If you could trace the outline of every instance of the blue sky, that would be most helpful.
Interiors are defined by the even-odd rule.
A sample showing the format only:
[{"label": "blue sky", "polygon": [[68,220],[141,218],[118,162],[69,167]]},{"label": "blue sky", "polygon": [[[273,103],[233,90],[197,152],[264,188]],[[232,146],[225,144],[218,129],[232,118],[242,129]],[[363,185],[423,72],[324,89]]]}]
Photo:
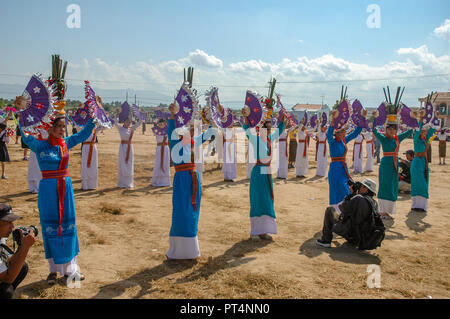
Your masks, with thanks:
[{"label": "blue sky", "polygon": [[[445,27],[443,33],[438,34],[434,31],[450,19],[450,1],[299,1],[236,0],[220,1],[75,1],[16,1],[0,1],[0,75],[0,83],[7,83],[25,85],[27,80],[24,76],[37,72],[48,74],[51,54],[58,53],[70,63],[67,78],[77,80],[89,77],[95,88],[117,90],[119,96],[128,90],[138,90],[149,103],[153,92],[161,99],[172,96],[182,78],[181,66],[195,65],[197,71],[194,80],[203,85],[223,85],[221,100],[230,102],[230,106],[238,108],[247,88],[265,91],[262,87],[272,75],[283,81],[321,81],[387,77],[450,73],[450,39]],[[405,96],[412,103],[432,89],[447,90],[450,86],[448,77],[444,77],[386,82],[349,84],[352,94],[372,104],[382,100],[381,87],[385,85],[406,85]],[[320,94],[326,94],[325,102],[332,103],[340,91],[340,83],[328,84],[321,85],[279,85],[279,89],[286,97],[287,104],[301,102],[320,103]],[[66,27],[67,7],[72,2],[81,7],[81,29],[70,29]],[[365,9],[371,4],[377,4],[381,11],[381,29],[369,29],[365,23],[369,15]],[[73,97],[82,96],[82,92],[68,92]],[[239,84],[242,88],[225,88],[230,84]],[[72,86],[82,85],[81,81],[73,80]],[[17,74],[22,76],[8,76],[4,74]]]}]

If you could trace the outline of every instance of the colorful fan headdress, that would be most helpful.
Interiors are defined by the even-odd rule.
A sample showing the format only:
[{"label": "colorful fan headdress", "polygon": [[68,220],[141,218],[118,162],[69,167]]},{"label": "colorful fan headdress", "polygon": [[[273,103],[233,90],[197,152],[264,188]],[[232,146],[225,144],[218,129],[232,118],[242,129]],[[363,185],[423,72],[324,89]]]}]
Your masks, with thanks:
[{"label": "colorful fan headdress", "polygon": [[232,126],[234,121],[232,110],[228,108],[224,108],[220,103],[218,92],[218,88],[213,86],[210,90],[205,93],[206,97],[207,106],[211,111],[212,119],[216,126],[222,128],[227,128]]},{"label": "colorful fan headdress", "polygon": [[193,77],[193,73],[194,69],[189,66],[186,77],[186,70],[184,70],[184,82],[182,85],[175,98],[175,115],[174,113],[175,121],[175,127],[178,128],[189,129],[190,124],[193,124],[194,116],[197,111],[198,100],[196,97],[196,90],[192,89]]},{"label": "colorful fan headdress", "polygon": [[341,89],[341,94],[340,98],[333,107],[333,110],[337,110],[337,111],[334,116],[335,116],[334,121],[334,126],[335,130],[338,130],[345,129],[350,116],[350,104],[348,100],[347,99],[347,87],[345,87],[345,92],[344,90],[344,86],[342,86]]},{"label": "colorful fan headdress", "polygon": [[100,126],[108,129],[112,128],[112,124],[107,115],[104,109],[101,97],[96,95],[94,91],[90,85],[90,82],[86,80],[85,83],[85,92],[86,104],[88,104],[90,117],[92,117],[96,123]]},{"label": "colorful fan headdress", "polygon": [[31,78],[22,95],[17,97],[15,103],[20,115],[19,122],[24,133],[36,136],[39,134],[38,129],[48,130],[56,116],[60,110],[56,108],[57,98],[54,90],[55,86],[50,85],[49,82],[44,80],[40,74],[34,74]]}]

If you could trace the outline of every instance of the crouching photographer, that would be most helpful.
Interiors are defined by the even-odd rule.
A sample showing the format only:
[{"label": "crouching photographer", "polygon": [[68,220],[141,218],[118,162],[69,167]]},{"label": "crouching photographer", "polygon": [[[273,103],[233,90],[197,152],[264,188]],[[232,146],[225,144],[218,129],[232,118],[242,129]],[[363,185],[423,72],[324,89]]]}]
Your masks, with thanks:
[{"label": "crouching photographer", "polygon": [[[28,270],[28,266],[25,260],[30,248],[35,242],[35,236],[37,232],[36,228],[22,228],[14,230],[14,221],[21,218],[20,216],[13,214],[11,206],[1,203],[0,204],[0,288],[0,299],[9,299],[13,297],[14,292],[20,283],[23,281],[27,274]],[[14,253],[6,244],[6,240],[12,232],[13,236],[13,240],[18,243],[18,250]]]},{"label": "crouching photographer", "polygon": [[331,247],[331,243],[333,236],[333,232],[345,238],[351,244],[355,245],[361,250],[365,250],[376,249],[384,238],[385,228],[383,223],[378,213],[378,207],[377,203],[374,199],[376,192],[376,183],[370,179],[366,179],[362,182],[357,182],[349,181],[349,186],[351,194],[346,197],[342,203],[338,206],[341,213],[340,215],[334,207],[328,207],[325,212],[324,223],[322,234],[322,238],[316,241],[317,245],[324,247]]}]

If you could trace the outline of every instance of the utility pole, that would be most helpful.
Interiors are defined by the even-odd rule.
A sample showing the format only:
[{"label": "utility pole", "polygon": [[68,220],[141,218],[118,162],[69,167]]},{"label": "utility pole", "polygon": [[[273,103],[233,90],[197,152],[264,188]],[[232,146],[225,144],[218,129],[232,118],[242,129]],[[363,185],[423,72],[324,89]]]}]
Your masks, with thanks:
[{"label": "utility pole", "polygon": [[323,107],[323,100],[325,96],[324,94],[321,95],[322,101],[322,109]]}]

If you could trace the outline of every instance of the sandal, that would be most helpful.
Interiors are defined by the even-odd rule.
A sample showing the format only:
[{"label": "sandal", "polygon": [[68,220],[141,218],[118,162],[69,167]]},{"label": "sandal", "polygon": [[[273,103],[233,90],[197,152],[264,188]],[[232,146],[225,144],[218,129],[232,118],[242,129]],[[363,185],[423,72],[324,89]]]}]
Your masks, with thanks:
[{"label": "sandal", "polygon": [[[81,281],[85,280],[85,275],[81,273],[77,273],[77,274],[74,274],[74,279],[77,280]],[[66,279],[66,282],[69,277],[69,275],[64,275],[65,281]],[[76,275],[78,274],[78,278]]]},{"label": "sandal", "polygon": [[52,286],[56,283],[57,275],[57,273],[50,273],[47,278],[46,280],[49,285]]}]

